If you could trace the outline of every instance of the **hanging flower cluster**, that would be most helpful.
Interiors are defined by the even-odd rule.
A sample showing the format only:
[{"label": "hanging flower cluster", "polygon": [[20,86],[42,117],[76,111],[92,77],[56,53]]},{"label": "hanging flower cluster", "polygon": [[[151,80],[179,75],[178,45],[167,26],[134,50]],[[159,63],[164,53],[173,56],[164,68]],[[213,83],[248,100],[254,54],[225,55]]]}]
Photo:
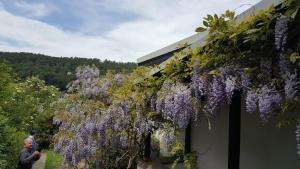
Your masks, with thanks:
[{"label": "hanging flower cluster", "polygon": [[[132,165],[130,161],[142,154],[143,150],[145,136],[152,131],[153,127],[158,125],[152,119],[147,117],[144,108],[145,105],[144,100],[149,100],[145,94],[134,91],[133,84],[130,78],[127,76],[119,74],[109,74],[103,77],[99,77],[97,68],[86,67],[78,68],[76,74],[78,79],[69,84],[69,93],[66,94],[55,103],[57,110],[52,123],[59,125],[59,131],[56,135],[54,148],[63,154],[66,163],[70,166],[75,168],[81,161],[97,168],[117,168],[125,164]],[[117,162],[109,156],[114,156],[118,158]],[[101,155],[101,159],[94,160]]]},{"label": "hanging flower cluster", "polygon": [[288,30],[288,22],[290,21],[290,17],[280,14],[280,17],[278,17],[276,22],[275,29],[275,45],[277,50],[285,51],[285,46],[287,42]]},{"label": "hanging flower cluster", "polygon": [[285,90],[286,99],[290,99],[290,100],[294,98],[298,91],[299,90],[299,86],[300,82],[298,78],[297,77],[297,72],[296,72],[293,74],[292,74],[288,72],[286,72],[285,81],[284,92]]},{"label": "hanging flower cluster", "polygon": [[165,119],[171,120],[174,124],[180,128],[185,128],[188,124],[194,113],[192,94],[191,88],[181,83],[172,84],[166,81],[163,85],[162,89],[158,92],[158,96],[156,102],[156,111],[162,114]]},{"label": "hanging flower cluster", "polygon": [[208,112],[212,113],[216,112],[217,108],[226,103],[230,103],[232,97],[235,90],[239,90],[241,88],[241,84],[236,83],[239,77],[241,80],[241,75],[239,66],[228,66],[224,68],[219,68],[219,71],[218,69],[219,74],[214,75],[210,75],[201,72],[199,69],[195,69],[194,73],[192,77],[192,81],[195,93],[196,98],[200,101],[198,102],[203,102],[203,100],[207,100],[206,108]]}]

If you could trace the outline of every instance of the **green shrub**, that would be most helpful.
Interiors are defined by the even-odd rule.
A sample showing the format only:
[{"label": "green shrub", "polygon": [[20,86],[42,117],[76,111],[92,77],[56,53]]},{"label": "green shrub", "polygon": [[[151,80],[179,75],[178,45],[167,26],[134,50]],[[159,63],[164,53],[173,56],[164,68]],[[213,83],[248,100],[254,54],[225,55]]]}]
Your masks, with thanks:
[{"label": "green shrub", "polygon": [[62,164],[63,160],[62,156],[60,154],[56,153],[52,150],[47,150],[49,151],[45,151],[47,152],[47,156],[46,161],[45,169],[60,169]]}]

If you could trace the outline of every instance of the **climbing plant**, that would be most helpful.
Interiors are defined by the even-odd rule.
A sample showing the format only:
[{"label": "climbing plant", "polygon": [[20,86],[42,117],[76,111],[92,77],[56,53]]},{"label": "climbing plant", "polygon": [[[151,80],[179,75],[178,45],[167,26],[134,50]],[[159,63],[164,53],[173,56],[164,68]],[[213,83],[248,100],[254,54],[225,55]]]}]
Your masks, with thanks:
[{"label": "climbing plant", "polygon": [[[140,67],[129,75],[109,73],[105,76],[100,76],[97,68],[87,66],[76,69],[76,79],[68,87],[69,91],[55,103],[57,108],[53,122],[59,126],[59,131],[55,137],[55,149],[63,154],[67,165],[75,168],[80,162],[85,162],[89,166],[97,168],[118,168],[123,167],[131,168],[135,166],[137,161],[143,157],[144,142],[148,134],[166,126],[172,131],[177,128],[185,128],[190,120],[202,117],[202,112],[209,120],[218,111],[221,105],[230,103],[234,92],[239,91],[245,95],[246,111],[252,113],[259,113],[262,123],[266,123],[270,121],[275,121],[278,127],[282,127],[287,124],[293,124],[297,126],[296,137],[298,154],[300,154],[300,114],[291,113],[299,104],[300,99],[299,94],[300,81],[299,70],[300,64],[299,60],[300,38],[299,28],[300,17],[298,11],[300,7],[300,2],[296,0],[286,0],[281,6],[263,11],[254,16],[249,16],[245,21],[238,23],[233,12],[228,11],[222,15],[207,15],[203,22],[204,27],[196,28],[197,32],[208,31],[208,37],[205,44],[193,50],[188,47],[175,54],[174,58],[160,72],[153,75],[151,67]],[[196,153],[184,157],[186,169],[195,167]],[[164,139],[174,139],[173,132],[168,132]]]}]

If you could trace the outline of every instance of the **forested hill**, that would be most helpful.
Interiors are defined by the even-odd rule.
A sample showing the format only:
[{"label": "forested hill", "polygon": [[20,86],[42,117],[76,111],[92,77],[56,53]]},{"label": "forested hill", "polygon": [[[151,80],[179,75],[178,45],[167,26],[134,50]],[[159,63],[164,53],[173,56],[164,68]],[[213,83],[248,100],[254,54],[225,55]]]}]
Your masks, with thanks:
[{"label": "forested hill", "polygon": [[[105,74],[108,70],[112,70],[116,72],[122,72],[127,73],[132,71],[137,65],[131,62],[126,63],[111,61],[106,60],[102,61],[98,59],[78,58],[54,57],[52,57],[40,54],[24,53],[20,53],[0,52],[0,63],[5,63],[11,66],[13,70],[17,75],[23,79],[29,76],[37,76],[41,79],[45,80],[47,84],[50,84],[56,86],[62,90],[64,90],[67,84],[75,77],[74,72],[77,67],[83,65],[94,65],[100,70],[100,74]],[[67,72],[72,72],[71,74]]]}]

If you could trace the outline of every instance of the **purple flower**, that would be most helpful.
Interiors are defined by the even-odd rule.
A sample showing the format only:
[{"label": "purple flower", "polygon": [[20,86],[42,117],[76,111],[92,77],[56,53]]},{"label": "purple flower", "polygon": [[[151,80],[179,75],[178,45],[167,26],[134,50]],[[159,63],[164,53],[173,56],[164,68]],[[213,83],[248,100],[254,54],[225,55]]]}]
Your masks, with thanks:
[{"label": "purple flower", "polygon": [[286,42],[288,34],[288,23],[290,19],[291,18],[283,15],[281,15],[278,19],[277,17],[275,28],[275,45],[277,50],[285,51],[284,50],[284,49]]},{"label": "purple flower", "polygon": [[201,72],[199,68],[196,68],[193,74],[192,78],[193,86],[195,93],[196,98],[199,100],[201,100],[201,95],[204,93],[201,93],[200,89],[200,85],[201,81],[200,80]]},{"label": "purple flower", "polygon": [[241,87],[245,89],[246,88],[250,87],[251,85],[251,81],[250,77],[243,72],[241,74]]},{"label": "purple flower", "polygon": [[247,93],[246,100],[246,108],[247,112],[251,112],[249,113],[256,112],[258,109],[258,94],[256,90],[252,89],[253,90],[249,90]]},{"label": "purple flower", "polygon": [[275,90],[270,88],[266,85],[259,90],[258,105],[261,119],[265,122],[270,118],[271,114],[271,113],[280,108],[281,108],[282,104],[282,99],[278,91]]},{"label": "purple flower", "polygon": [[151,111],[156,111],[156,97],[154,96],[152,96],[150,100],[150,103]]},{"label": "purple flower", "polygon": [[300,83],[298,79],[297,78],[297,73],[293,74],[292,74],[288,72],[286,72],[285,82],[284,91],[285,89],[285,94],[287,99],[293,99],[297,92],[298,92],[299,84]]},{"label": "purple flower", "polygon": [[217,77],[215,77],[211,85],[211,89],[208,96],[208,101],[207,105],[208,110],[210,113],[214,113],[217,107],[221,105],[226,99],[225,84],[223,83],[222,82],[221,78]]},{"label": "purple flower", "polygon": [[237,85],[236,84],[236,78],[232,76],[228,76],[225,81],[225,90],[227,97],[228,102],[230,102],[233,95],[234,91],[235,90]]},{"label": "purple flower", "polygon": [[241,69],[239,65],[232,65],[228,66],[219,68],[220,74],[221,72],[221,77],[222,81],[225,85],[225,91],[227,98],[228,103],[232,102],[231,101],[232,96],[235,90],[239,90],[240,88],[240,87],[237,82],[237,77],[240,76],[241,72]]},{"label": "purple flower", "polygon": [[125,75],[119,74],[115,74],[114,76],[114,80],[118,86],[119,85],[122,84],[126,79]]},{"label": "purple flower", "polygon": [[[191,88],[180,83],[176,83],[170,87],[165,87],[168,85],[163,85],[166,86],[162,88],[160,92],[158,92],[158,97],[156,103],[156,109],[157,111],[162,113],[163,117],[172,121],[177,126],[181,128],[185,128],[189,122],[194,113],[194,109],[192,97],[192,93]],[[170,90],[165,90],[168,89]]]},{"label": "purple flower", "polygon": [[160,135],[161,136],[163,141],[168,145],[169,145],[175,142],[176,137],[175,136],[175,128],[173,127],[168,127],[167,129],[163,130],[161,130],[159,131]]}]

